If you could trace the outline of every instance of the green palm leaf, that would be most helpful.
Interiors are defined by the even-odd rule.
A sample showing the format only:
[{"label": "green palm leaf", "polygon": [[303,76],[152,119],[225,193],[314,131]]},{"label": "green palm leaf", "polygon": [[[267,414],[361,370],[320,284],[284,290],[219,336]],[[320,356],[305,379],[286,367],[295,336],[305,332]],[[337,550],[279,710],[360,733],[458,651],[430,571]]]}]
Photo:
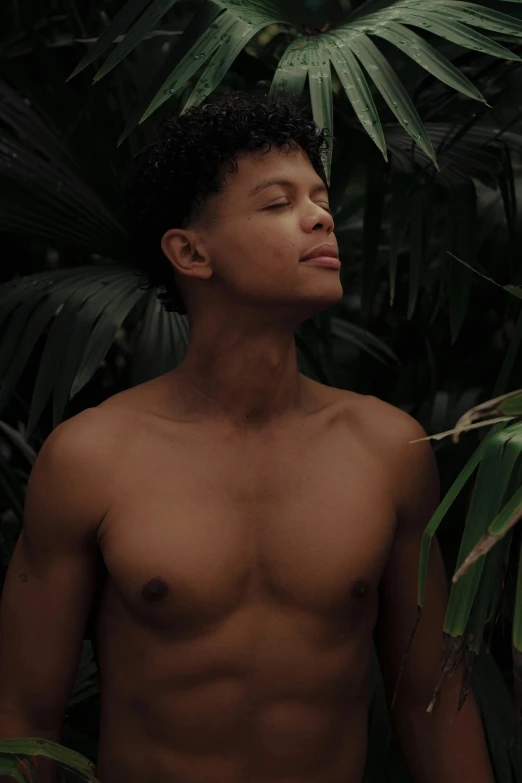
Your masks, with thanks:
[{"label": "green palm leaf", "polygon": [[[139,15],[143,13],[148,6],[150,6],[151,0],[131,0],[122,7],[109,26],[100,37],[92,48],[80,62],[68,78],[71,79],[104,53],[111,45],[119,35],[123,34]],[[143,30],[144,36],[148,30]],[[139,36],[136,42],[139,42],[140,38]],[[169,5],[173,5],[172,1]],[[165,12],[169,9],[165,8]],[[162,13],[159,18],[164,14]]]},{"label": "green palm leaf", "polygon": [[183,35],[177,38],[175,44],[162,65],[144,91],[130,115],[123,132],[118,140],[119,146],[136,126],[153,99],[175,68],[208,27],[212,24],[221,11],[217,5],[207,0],[197,11],[185,29]]},{"label": "green palm leaf", "polygon": [[327,183],[330,184],[330,177],[333,143],[333,108],[330,63],[328,51],[317,38],[311,38],[309,44],[309,82],[312,110],[315,123],[321,128],[326,130],[328,139],[327,158],[325,164]]},{"label": "green palm leaf", "polygon": [[427,11],[416,9],[406,11],[402,16],[401,21],[424,29],[461,46],[467,48],[501,58],[516,60],[520,59],[517,55],[504,47],[470,28],[453,18],[447,22],[445,15],[438,11]]},{"label": "green palm leaf", "polygon": [[238,18],[246,22],[254,24],[273,23],[266,20],[273,20],[274,23],[285,23],[291,25],[299,25],[299,14],[297,13],[298,7],[292,0],[214,0],[221,7],[229,10]]},{"label": "green palm leaf", "polygon": [[[434,514],[423,535],[419,567],[418,600],[419,608],[423,605],[426,576],[431,541],[448,509],[476,469],[479,468],[467,517],[454,577],[444,626],[445,642],[434,699],[446,676],[461,658],[466,643],[471,652],[478,654],[481,648],[485,623],[495,619],[502,569],[506,562],[512,536],[512,527],[519,519],[521,498],[519,475],[522,458],[522,423],[507,425],[504,421],[493,426],[457,478]],[[520,569],[514,623],[518,632],[513,637],[513,648],[515,675],[515,690],[519,698],[519,711],[522,706],[522,661],[520,631],[522,620],[520,602]],[[489,406],[494,413],[497,409],[519,415],[521,393],[515,392],[475,407],[478,415],[487,415]],[[516,326],[512,347],[506,356],[495,389],[500,393],[512,366],[520,342],[522,315]],[[487,556],[468,560],[467,567],[462,568],[463,578],[459,578],[459,571],[477,543],[476,553]],[[491,539],[502,542],[490,552]],[[468,414],[460,418],[472,420]],[[487,544],[482,553],[481,544]]]},{"label": "green palm leaf", "polygon": [[111,344],[120,325],[144,292],[137,288],[136,276],[126,267],[87,267],[40,273],[5,284],[0,290],[0,317],[2,321],[11,315],[0,343],[0,364],[3,380],[0,392],[0,412],[4,408],[13,392],[34,347],[50,321],[54,318],[41,359],[32,400],[28,429],[30,434],[50,395],[54,390],[54,420],[56,425],[60,420],[68,400],[84,386],[96,370]]},{"label": "green palm leaf", "polygon": [[[465,2],[462,0],[443,0],[444,4],[444,13],[447,18],[453,18],[472,26],[482,28],[496,32],[500,34],[520,35],[522,32],[522,22],[514,17],[471,3]],[[520,0],[505,0],[509,2],[520,2]],[[434,10],[438,10],[438,4],[434,6]]]},{"label": "green palm leaf", "polygon": [[307,39],[303,37],[297,39],[289,45],[280,60],[271,84],[269,95],[274,96],[283,93],[287,93],[296,97],[300,96],[304,88],[308,72],[309,62],[309,50],[307,44]]},{"label": "green palm leaf", "polygon": [[[499,512],[509,482],[518,458],[522,451],[522,436],[517,434],[516,425],[494,434],[479,466],[457,561],[457,572],[466,557],[486,531],[490,522]],[[445,623],[445,632],[453,636],[462,635],[465,629],[475,595],[479,585],[485,561],[481,559],[474,563],[460,580],[451,589]]]},{"label": "green palm leaf", "polygon": [[49,123],[42,120],[32,106],[0,79],[0,119],[7,128],[0,137],[0,179],[4,184],[4,191],[0,198],[0,229],[44,238],[62,244],[82,247],[108,254],[121,244],[126,234],[118,220],[86,180],[76,161],[72,150],[57,130]]},{"label": "green palm leaf", "polygon": [[522,543],[521,541],[518,568],[518,572],[512,637],[513,649],[513,664],[514,672],[515,694],[519,712],[522,708]]},{"label": "green palm leaf", "polygon": [[340,39],[339,47],[347,46],[353,51],[367,71],[369,75],[391,110],[408,133],[419,145],[429,158],[436,163],[435,152],[418,114],[405,89],[389,63],[376,46],[367,35],[361,33],[354,38],[349,37],[345,40]]},{"label": "green palm leaf", "polygon": [[97,72],[94,77],[93,83],[99,80],[121,62],[134,48],[176,2],[178,0],[153,0],[153,1],[131,28],[106,61],[102,67]]},{"label": "green palm leaf", "polygon": [[[51,397],[54,427],[61,421],[68,401],[83,388],[96,371],[125,320],[142,300],[145,307],[146,293],[138,287],[136,272],[129,267],[106,262],[96,265],[46,271],[10,281],[0,288],[0,412],[13,394],[37,343],[45,336],[30,407],[27,434],[31,435]],[[0,175],[7,184],[0,199],[0,227],[28,236],[42,236],[50,241],[100,254],[112,249],[120,256],[125,247],[126,232],[95,191],[83,179],[81,170],[59,132],[39,117],[30,104],[0,81],[0,118],[7,129],[0,138]],[[161,366],[162,361],[175,367],[188,341],[188,325],[180,315],[163,313],[161,306],[151,309],[148,327],[149,340],[147,348],[150,367]],[[166,358],[157,355],[162,346],[167,350]],[[139,368],[134,371],[131,360],[131,372],[139,378]]]},{"label": "green palm leaf", "polygon": [[141,117],[140,122],[145,120],[167,100],[190,80],[199,69],[209,59],[233,28],[238,19],[232,14],[226,11],[216,18],[193,45],[169,75],[150,103],[148,107]]},{"label": "green palm leaf", "polygon": [[[1,760],[6,762],[6,766],[13,757],[19,757],[27,760],[32,767],[31,757],[39,756],[54,760],[66,769],[76,774],[81,780],[90,783],[99,783],[94,773],[94,764],[81,754],[55,742],[46,739],[36,738],[12,739],[0,739],[0,748]],[[16,778],[26,783],[26,777]]]},{"label": "green palm leaf", "polygon": [[189,341],[189,326],[186,316],[165,312],[154,291],[144,291],[138,287],[134,270],[112,264],[44,272],[11,281],[0,287],[0,325],[7,320],[0,344],[0,373],[3,379],[0,389],[0,412],[9,400],[38,340],[47,329],[46,340],[39,363],[25,436],[30,437],[51,395],[53,399],[53,427],[61,421],[68,401],[83,388],[97,370],[125,320],[140,302],[148,297],[144,319],[136,327],[136,352],[131,365],[131,377],[134,384],[141,383],[173,368],[182,361]]},{"label": "green palm leaf", "polygon": [[[299,95],[308,74],[313,112],[321,126],[331,133],[331,92],[330,61],[334,67],[353,107],[364,128],[384,155],[385,147],[381,126],[368,84],[359,67],[360,62],[373,83],[408,134],[436,165],[436,158],[430,139],[406,90],[386,59],[370,38],[374,36],[388,41],[441,81],[472,98],[485,101],[479,91],[446,58],[406,26],[420,27],[460,46],[502,58],[518,60],[518,55],[472,28],[476,27],[518,37],[522,37],[522,23],[510,16],[459,0],[400,0],[371,12],[375,4],[362,4],[338,29],[306,39],[300,33],[284,54],[275,74],[271,94],[286,91]],[[143,121],[189,81],[205,62],[212,59],[185,105],[196,105],[215,89],[239,52],[256,32],[275,22],[299,28],[301,24],[297,4],[281,0],[216,0],[215,5],[223,10],[200,35],[158,88],[157,81],[140,104],[141,117],[134,115],[124,131],[126,136],[134,122]],[[158,19],[174,4],[175,0],[131,0],[116,17],[89,55],[83,59],[74,73],[78,72],[108,48],[117,36],[142,14],[96,75],[99,79],[125,57]],[[329,178],[330,159],[326,167]]]},{"label": "green palm leaf", "polygon": [[343,50],[334,42],[327,38],[325,42],[328,48],[331,59],[341,83],[354,110],[364,129],[377,146],[387,161],[386,144],[381,123],[375,105],[372,94],[362,70],[354,54],[347,47]]},{"label": "green palm leaf", "polygon": [[214,90],[221,81],[240,52],[246,44],[266,23],[255,25],[238,20],[232,26],[225,39],[228,46],[221,46],[214,53],[210,62],[205,69],[184,106],[184,110],[191,106],[198,105]]},{"label": "green palm leaf", "polygon": [[164,374],[180,364],[184,357],[188,346],[190,330],[187,316],[172,312],[167,312],[152,290],[148,295],[148,299],[142,321],[136,330],[132,348],[132,361],[130,377],[130,385],[134,386],[145,382]]},{"label": "green palm leaf", "polygon": [[388,41],[416,61],[422,67],[441,81],[474,99],[486,102],[484,98],[478,90],[456,67],[421,37],[404,26],[389,20],[385,26],[381,26],[376,29],[374,34]]},{"label": "green palm leaf", "polygon": [[0,753],[0,774],[8,776],[19,783],[27,783],[26,775],[20,771],[18,758],[14,755],[4,755]]}]

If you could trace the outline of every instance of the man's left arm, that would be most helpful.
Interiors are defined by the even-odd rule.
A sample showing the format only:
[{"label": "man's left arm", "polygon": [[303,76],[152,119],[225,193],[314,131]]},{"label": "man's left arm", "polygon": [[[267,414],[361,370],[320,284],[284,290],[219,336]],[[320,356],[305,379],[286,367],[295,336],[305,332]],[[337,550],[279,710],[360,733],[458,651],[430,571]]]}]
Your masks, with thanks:
[{"label": "man's left arm", "polygon": [[[471,695],[457,714],[457,707],[463,672],[461,666],[442,686],[432,713],[426,711],[432,698],[442,646],[442,633],[448,598],[446,575],[439,546],[435,538],[432,543],[422,614],[401,677],[391,717],[395,733],[414,783],[459,783],[467,779],[480,783],[493,783],[494,779],[481,720],[475,700]],[[412,444],[408,442],[427,435],[416,421],[401,412],[392,430],[401,442],[398,446],[400,452],[395,479],[397,514],[397,528],[389,559],[380,586],[380,606],[375,638],[389,704],[392,700],[406,644],[417,618],[417,593],[420,547],[423,533],[439,502],[439,477],[435,458],[429,441]]]}]

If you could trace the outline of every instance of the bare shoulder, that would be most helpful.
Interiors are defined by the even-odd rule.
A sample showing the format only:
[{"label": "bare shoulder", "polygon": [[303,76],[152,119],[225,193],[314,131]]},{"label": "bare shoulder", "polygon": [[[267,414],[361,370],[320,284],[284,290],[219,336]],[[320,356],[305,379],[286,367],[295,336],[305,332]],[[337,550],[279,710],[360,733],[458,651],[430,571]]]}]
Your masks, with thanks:
[{"label": "bare shoulder", "polygon": [[66,461],[79,459],[84,460],[91,458],[99,462],[112,455],[125,432],[125,425],[128,418],[123,411],[105,409],[103,405],[87,408],[59,424],[50,434],[45,441],[38,456],[52,454],[60,457]]},{"label": "bare shoulder", "polygon": [[418,421],[405,411],[374,396],[368,395],[355,395],[347,399],[347,411],[357,420],[367,433],[379,443],[381,448],[389,447],[394,448],[401,447],[409,443],[426,437],[426,432]]},{"label": "bare shoulder", "polygon": [[[149,414],[169,416],[169,412],[166,408],[165,401],[167,383],[164,376],[160,376],[151,380],[121,391],[113,395],[100,404],[97,408],[109,416],[113,414],[120,425],[131,424],[135,425],[137,416]],[[175,389],[174,384],[171,388],[171,394]]]},{"label": "bare shoulder", "polygon": [[125,409],[110,409],[100,406],[87,408],[59,424],[47,437],[38,453],[33,472],[51,476],[68,487],[79,477],[86,488],[90,484],[101,489],[104,477],[109,477],[117,464],[120,455],[125,453],[125,444],[130,435],[130,418]]},{"label": "bare shoulder", "polygon": [[111,492],[111,480],[118,453],[118,431],[106,413],[95,408],[89,408],[56,426],[43,443],[39,451],[29,477],[24,508],[24,535],[26,540],[41,540],[41,534],[53,540],[62,536],[79,536],[83,539],[94,538],[97,528],[110,506]]},{"label": "bare shoulder", "polygon": [[352,432],[360,434],[364,439],[367,445],[375,444],[379,451],[390,449],[395,453],[406,444],[426,437],[426,432],[416,419],[401,409],[374,396],[361,394],[351,391],[332,387],[307,379],[311,388],[324,405],[341,417],[349,426]]},{"label": "bare shoulder", "polygon": [[373,396],[349,394],[346,399],[346,409],[349,425],[358,432],[359,436],[373,453],[386,474],[395,493],[399,509],[419,509],[424,503],[432,507],[437,503],[439,485],[437,465],[431,444],[423,427],[416,419],[401,409]]}]

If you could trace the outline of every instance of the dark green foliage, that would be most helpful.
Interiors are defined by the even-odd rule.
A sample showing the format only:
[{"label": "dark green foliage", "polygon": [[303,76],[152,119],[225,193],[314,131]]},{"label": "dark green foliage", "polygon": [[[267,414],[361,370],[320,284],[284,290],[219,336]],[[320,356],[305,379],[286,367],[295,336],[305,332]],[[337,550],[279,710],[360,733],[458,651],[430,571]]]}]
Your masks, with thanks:
[{"label": "dark green foliage", "polygon": [[[167,371],[181,362],[189,337],[187,318],[163,311],[153,291],[140,290],[122,220],[118,181],[131,155],[152,138],[153,126],[214,90],[289,91],[310,96],[315,119],[332,132],[331,193],[341,254],[344,297],[340,304],[302,324],[295,332],[300,370],[324,383],[380,397],[416,416],[430,434],[452,428],[460,415],[477,403],[522,385],[518,352],[522,323],[519,299],[460,265],[447,251],[503,286],[521,284],[519,215],[522,70],[518,64],[521,6],[510,2],[508,23],[489,2],[480,11],[446,0],[443,20],[426,7],[424,25],[408,3],[396,3],[392,25],[376,24],[389,10],[389,2],[307,2],[295,17],[296,2],[259,2],[246,19],[249,4],[178,1],[163,15],[139,21],[150,0],[133,0],[136,14],[112,29],[125,2],[66,0],[14,0],[0,6],[0,228],[3,247],[0,298],[0,548],[4,575],[22,521],[24,492],[32,460],[45,437],[62,420],[116,392]],[[481,653],[474,681],[499,782],[521,781],[520,749],[509,745],[514,719],[511,639],[517,560],[511,557],[497,616],[489,616],[485,637],[492,635],[492,657]],[[95,761],[99,702],[93,653],[87,639],[67,715],[63,743]],[[393,739],[375,666],[367,783],[407,779]],[[481,440],[476,430],[455,446],[447,440],[435,442],[444,496]],[[461,491],[449,509],[439,534],[449,578],[457,563],[468,497]],[[112,69],[113,40],[138,20],[137,40],[124,39],[125,57]],[[208,58],[188,63],[185,55],[206,36]],[[106,30],[108,46],[98,60],[92,42]],[[89,50],[96,60],[82,70],[76,67]],[[168,80],[160,101],[152,101]],[[382,66],[377,79],[370,66]],[[95,73],[104,79],[91,87]],[[323,44],[330,56],[320,60]]]}]

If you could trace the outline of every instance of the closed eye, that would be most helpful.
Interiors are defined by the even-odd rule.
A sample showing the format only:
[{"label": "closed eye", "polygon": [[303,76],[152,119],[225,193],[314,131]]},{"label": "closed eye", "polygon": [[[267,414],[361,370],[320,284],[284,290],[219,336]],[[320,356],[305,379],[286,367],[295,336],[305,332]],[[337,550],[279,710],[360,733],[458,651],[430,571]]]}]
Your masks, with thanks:
[{"label": "closed eye", "polygon": [[[279,203],[277,204],[268,206],[264,209],[277,209],[283,207],[289,206],[291,204],[287,203]],[[329,206],[327,205],[317,205],[319,206],[330,214],[332,214],[332,212]]]}]

